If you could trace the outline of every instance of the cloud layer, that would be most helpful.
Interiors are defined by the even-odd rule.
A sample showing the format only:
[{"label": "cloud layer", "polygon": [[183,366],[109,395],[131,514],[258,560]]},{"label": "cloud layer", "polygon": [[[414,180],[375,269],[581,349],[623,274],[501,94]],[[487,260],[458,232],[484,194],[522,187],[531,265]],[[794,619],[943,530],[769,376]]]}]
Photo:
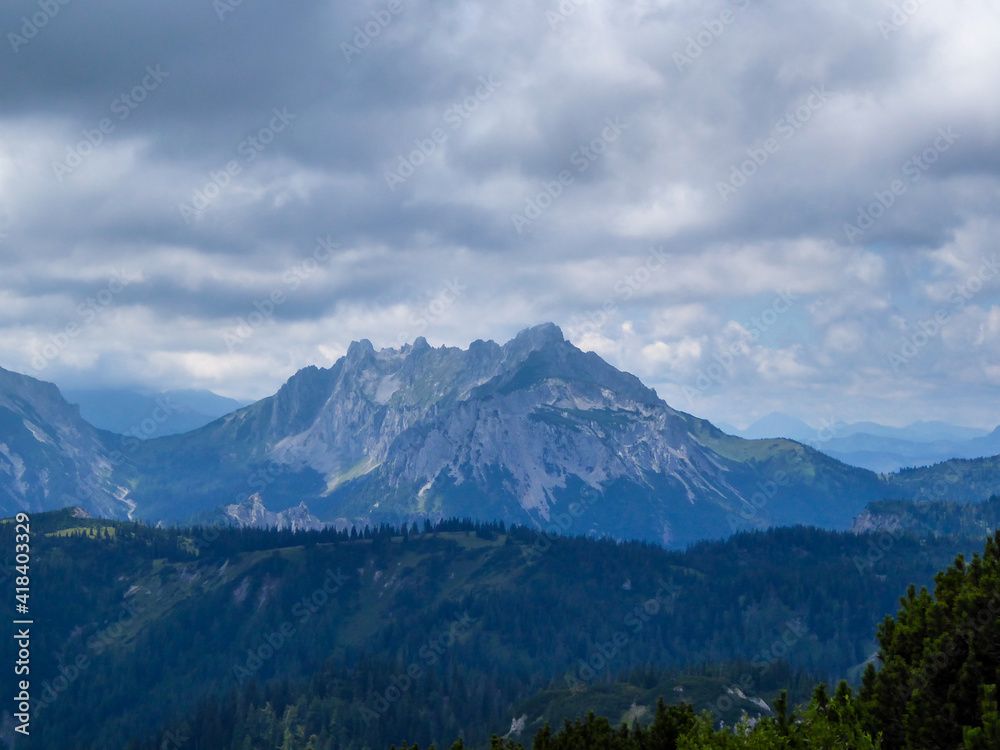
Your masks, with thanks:
[{"label": "cloud layer", "polygon": [[392,347],[424,334],[432,344],[466,345],[476,338],[506,339],[525,326],[552,320],[580,345],[639,375],[677,408],[743,425],[776,408],[813,421],[938,418],[985,427],[1000,423],[1000,267],[998,263],[1000,128],[1000,10],[977,0],[882,2],[577,0],[306,2],[283,7],[233,0],[136,3],[44,0],[7,3],[0,12],[5,74],[0,82],[0,343],[4,366],[69,386],[140,383],[161,388],[200,386],[239,398],[266,396],[300,366],[333,362],[354,338]]}]

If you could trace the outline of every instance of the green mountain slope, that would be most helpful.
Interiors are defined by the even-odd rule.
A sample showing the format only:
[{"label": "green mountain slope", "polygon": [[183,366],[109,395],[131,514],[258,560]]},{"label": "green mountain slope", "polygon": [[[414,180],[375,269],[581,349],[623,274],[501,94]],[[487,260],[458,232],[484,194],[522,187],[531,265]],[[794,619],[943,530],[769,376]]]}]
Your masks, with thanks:
[{"label": "green mountain slope", "polygon": [[[280,716],[303,696],[301,712],[349,747],[376,747],[407,737],[426,741],[504,733],[523,714],[531,721],[579,706],[578,695],[602,690],[638,670],[673,670],[641,679],[670,682],[709,702],[714,687],[731,680],[750,698],[774,699],[771,678],[798,668],[818,676],[846,674],[872,657],[874,625],[895,607],[897,593],[911,581],[926,582],[959,549],[976,547],[971,540],[898,538],[889,553],[874,555],[878,538],[797,528],[747,534],[680,553],[649,545],[551,537],[526,530],[452,522],[427,533],[268,532],[249,529],[158,530],[140,525],[79,518],[66,511],[34,517],[32,614],[38,624],[31,648],[37,733],[26,747],[124,748],[129,737],[146,738],[156,725],[178,726],[269,702]],[[618,694],[646,705],[653,683],[640,694],[623,685]],[[737,665],[711,674],[691,669],[705,663]],[[4,550],[11,550],[12,524],[0,524]],[[713,700],[746,705],[724,689]],[[401,690],[402,676],[411,675],[410,689]],[[5,642],[0,658],[9,659],[11,644]]]}]

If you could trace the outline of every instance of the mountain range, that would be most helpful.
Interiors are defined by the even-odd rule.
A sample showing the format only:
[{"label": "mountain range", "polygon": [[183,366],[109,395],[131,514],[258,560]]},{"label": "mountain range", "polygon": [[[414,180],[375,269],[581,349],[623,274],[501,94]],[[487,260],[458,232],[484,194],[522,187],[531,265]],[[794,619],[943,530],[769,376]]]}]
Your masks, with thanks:
[{"label": "mountain range", "polygon": [[804,444],[786,439],[749,440],[728,435],[703,419],[673,409],[635,377],[570,344],[555,325],[545,324],[525,330],[505,344],[477,340],[466,349],[430,346],[423,338],[397,349],[376,350],[366,339],[355,343],[331,368],[305,367],[286,382],[277,393],[187,433],[142,440],[93,428],[52,386],[6,371],[0,381],[0,511],[41,510],[76,505],[96,515],[158,522],[217,521],[302,526],[324,523],[338,526],[396,524],[455,517],[512,522],[564,533],[647,540],[668,546],[683,546],[700,539],[724,537],[737,530],[801,523],[845,530],[871,500],[926,496],[982,501],[1000,489],[1000,468],[990,459],[883,476],[846,464]]},{"label": "mountain range", "polygon": [[817,428],[788,415],[775,411],[742,430],[730,427],[727,432],[749,439],[758,439],[782,437],[805,443],[847,464],[882,473],[894,472],[906,467],[927,466],[955,458],[974,459],[1000,454],[1000,426],[992,431],[954,425],[939,421],[918,421],[904,427],[890,427],[871,422],[844,423],[832,421]]},{"label": "mountain range", "polygon": [[128,388],[102,388],[96,389],[62,390],[63,395],[69,403],[80,406],[81,417],[99,429],[143,439],[187,432],[203,426],[248,404],[216,394],[207,390],[174,390],[156,393]]}]

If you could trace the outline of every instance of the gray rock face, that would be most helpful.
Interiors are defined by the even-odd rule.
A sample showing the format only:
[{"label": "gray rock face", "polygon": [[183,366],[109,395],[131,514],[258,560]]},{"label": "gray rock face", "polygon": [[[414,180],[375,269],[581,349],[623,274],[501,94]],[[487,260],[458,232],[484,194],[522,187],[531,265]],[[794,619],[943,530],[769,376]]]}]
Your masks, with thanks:
[{"label": "gray rock face", "polygon": [[[643,535],[669,544],[675,537],[673,515],[696,503],[714,513],[720,525],[723,509],[746,508],[750,494],[730,483],[730,461],[721,457],[691,433],[695,419],[672,409],[633,376],[617,370],[592,353],[584,353],[565,340],[556,325],[548,324],[525,330],[505,345],[477,340],[467,350],[430,347],[422,338],[400,349],[375,350],[368,341],[354,342],[344,357],[328,370],[308,368],[296,374],[274,397],[231,416],[212,441],[224,444],[243,442],[246,460],[276,464],[289,474],[316,472],[325,484],[324,495],[307,502],[320,519],[359,523],[383,520],[398,522],[452,515],[483,516],[489,507],[496,517],[543,526],[552,523],[556,509],[588,495],[608,497],[608,487],[631,488],[658,508],[625,505],[625,514],[608,499],[572,529],[598,531],[615,513],[621,535],[635,534],[627,529],[643,525]],[[268,503],[269,489],[263,489],[263,504]]]},{"label": "gray rock face", "polygon": [[326,525],[309,513],[304,502],[297,507],[276,513],[269,511],[264,507],[260,495],[256,493],[242,503],[229,505],[225,509],[225,513],[228,518],[242,526],[261,528],[270,528],[275,527],[280,530],[287,529],[294,531],[301,530],[314,530],[321,529]]},{"label": "gray rock face", "polygon": [[903,519],[897,514],[872,513],[870,509],[866,509],[854,519],[849,531],[854,534],[875,533],[887,532],[893,534],[903,533],[904,527]]},{"label": "gray rock face", "polygon": [[[375,352],[367,341],[355,343],[334,370],[330,391],[309,425],[288,434],[272,431],[268,458],[294,469],[309,468],[322,474],[331,490],[380,468],[391,488],[420,485],[419,498],[433,492],[439,476],[451,476],[455,482],[487,482],[491,467],[501,467],[510,476],[508,489],[524,510],[548,521],[556,489],[565,488],[568,475],[597,490],[605,483],[619,479],[642,483],[647,472],[672,474],[684,485],[688,499],[727,488],[720,464],[689,435],[687,421],[636,380],[566,342],[558,328],[549,324],[526,330],[502,347],[490,342],[475,342],[468,351],[430,348],[421,338],[412,346]],[[289,413],[292,407],[276,405],[274,410]]]},{"label": "gray rock face", "polygon": [[842,529],[882,490],[875,474],[846,466],[801,445],[784,440],[749,441],[726,435],[704,421],[672,409],[638,379],[571,345],[554,324],[529,328],[504,345],[478,340],[465,349],[429,346],[423,338],[401,348],[376,351],[369,341],[356,342],[330,369],[305,368],[288,380],[278,393],[190,433],[132,442],[88,426],[52,386],[6,372],[0,382],[0,499],[8,510],[79,506],[96,515],[179,523],[221,517],[247,524],[307,528],[321,522],[339,525],[411,522],[453,516],[527,524],[563,533],[645,539],[674,546],[726,536],[735,530],[801,522]]},{"label": "gray rock face", "polygon": [[119,477],[120,469],[126,460],[115,437],[98,431],[81,418],[78,410],[63,399],[56,386],[0,368],[0,510],[6,515],[20,511],[38,511],[76,505],[95,515],[112,516],[127,516],[133,508],[128,490]]}]

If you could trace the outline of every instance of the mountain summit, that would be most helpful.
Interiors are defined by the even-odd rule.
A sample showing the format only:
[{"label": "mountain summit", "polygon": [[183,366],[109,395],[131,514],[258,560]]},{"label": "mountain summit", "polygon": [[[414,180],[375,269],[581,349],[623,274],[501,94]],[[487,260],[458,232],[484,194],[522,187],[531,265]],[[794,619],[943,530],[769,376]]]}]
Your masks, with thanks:
[{"label": "mountain summit", "polygon": [[[135,459],[140,468],[131,496],[146,517],[171,520],[195,517],[207,509],[243,503],[255,493],[269,512],[280,512],[304,502],[319,520],[343,524],[414,521],[461,516],[529,524],[571,533],[646,539],[672,545],[728,534],[734,529],[804,521],[845,527],[878,491],[878,479],[869,472],[854,470],[791,441],[747,441],[725,435],[708,423],[671,408],[639,380],[566,341],[558,327],[550,323],[527,329],[505,344],[478,340],[465,349],[431,346],[422,338],[400,348],[376,351],[368,340],[352,343],[346,355],[328,369],[309,367],[299,371],[275,395],[185,435],[146,441]],[[851,501],[833,500],[832,494],[851,495]]]},{"label": "mountain summit", "polygon": [[376,350],[369,340],[358,341],[330,368],[308,367],[296,373],[274,395],[185,434],[138,440],[96,430],[49,384],[0,370],[0,511],[43,510],[75,505],[97,515],[167,522],[218,521],[291,525],[409,523],[457,516],[530,525],[562,533],[650,540],[673,547],[728,535],[735,530],[802,523],[845,530],[870,501],[887,497],[918,497],[940,485],[955,499],[983,499],[1000,490],[1000,469],[994,460],[945,467],[948,482],[940,481],[935,468],[886,477],[850,466],[788,439],[748,440],[724,434],[710,423],[672,408],[636,378],[568,342],[554,324],[527,328],[506,344],[477,340],[466,349],[430,346],[422,337],[400,348]]}]

